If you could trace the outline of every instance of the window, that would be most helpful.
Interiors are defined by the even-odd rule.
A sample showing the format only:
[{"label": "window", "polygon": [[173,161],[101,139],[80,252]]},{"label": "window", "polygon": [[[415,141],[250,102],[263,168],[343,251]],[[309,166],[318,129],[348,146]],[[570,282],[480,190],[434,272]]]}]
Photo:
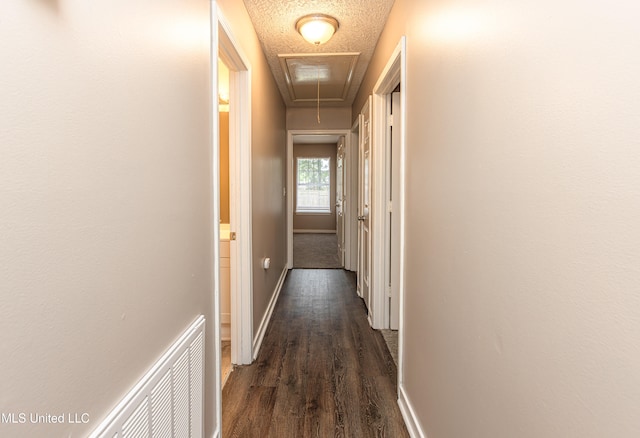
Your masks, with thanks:
[{"label": "window", "polygon": [[296,212],[311,213],[330,213],[330,194],[331,190],[330,183],[330,158],[297,158],[297,187]]}]

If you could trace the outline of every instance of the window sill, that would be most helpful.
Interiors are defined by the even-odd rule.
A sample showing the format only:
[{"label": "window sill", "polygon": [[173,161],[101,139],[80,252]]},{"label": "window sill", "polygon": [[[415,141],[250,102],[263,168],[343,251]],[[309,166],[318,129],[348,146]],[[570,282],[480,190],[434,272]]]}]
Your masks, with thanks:
[{"label": "window sill", "polygon": [[302,210],[299,210],[295,211],[296,216],[297,215],[330,215],[333,213],[332,212],[328,210],[316,211]]}]

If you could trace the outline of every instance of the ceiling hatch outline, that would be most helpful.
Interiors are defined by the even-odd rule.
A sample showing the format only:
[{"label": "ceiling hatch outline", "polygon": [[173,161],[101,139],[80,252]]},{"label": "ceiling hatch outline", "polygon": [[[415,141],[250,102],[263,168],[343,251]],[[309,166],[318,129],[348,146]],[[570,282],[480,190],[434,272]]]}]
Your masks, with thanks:
[{"label": "ceiling hatch outline", "polygon": [[312,53],[278,54],[280,65],[284,74],[290,97],[293,103],[310,102],[317,101],[317,90],[318,78],[320,81],[320,102],[344,102],[347,98],[352,83],[360,52],[341,52],[339,53]]}]

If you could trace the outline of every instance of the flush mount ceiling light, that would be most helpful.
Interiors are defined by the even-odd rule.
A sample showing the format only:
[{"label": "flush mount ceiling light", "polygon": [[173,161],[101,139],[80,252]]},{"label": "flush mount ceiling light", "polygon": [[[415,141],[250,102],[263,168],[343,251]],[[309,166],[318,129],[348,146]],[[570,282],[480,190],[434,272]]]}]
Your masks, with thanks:
[{"label": "flush mount ceiling light", "polygon": [[301,17],[296,24],[296,29],[303,37],[306,40],[312,44],[317,45],[323,44],[330,40],[339,27],[338,21],[333,17],[323,14],[311,14]]}]

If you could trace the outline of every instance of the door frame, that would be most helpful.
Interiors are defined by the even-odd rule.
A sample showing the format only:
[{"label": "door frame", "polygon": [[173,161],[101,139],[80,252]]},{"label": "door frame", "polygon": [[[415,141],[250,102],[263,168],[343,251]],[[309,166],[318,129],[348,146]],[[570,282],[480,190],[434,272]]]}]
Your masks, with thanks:
[{"label": "door frame", "polygon": [[[386,267],[384,249],[388,240],[386,188],[387,177],[387,153],[388,149],[387,122],[387,110],[389,105],[390,95],[399,83],[405,84],[401,89],[402,114],[400,120],[401,155],[400,172],[404,175],[405,164],[406,134],[405,110],[406,102],[406,75],[405,62],[406,40],[403,36],[387,63],[373,89],[372,99],[373,111],[373,207],[373,213],[372,247],[381,249],[374,251],[372,265],[372,276],[373,298],[376,302],[373,306],[372,325],[375,329],[388,329],[389,311],[389,303],[385,280],[386,274]],[[400,272],[404,273],[404,216],[403,212],[404,204],[404,178],[400,178],[400,233],[401,237],[400,248]],[[402,309],[402,298],[404,286],[403,276],[401,273],[399,289]]]},{"label": "door frame", "polygon": [[[405,288],[404,284],[405,248],[405,182],[407,81],[406,74],[406,37],[402,36],[373,88],[373,172],[374,178],[373,185],[374,207],[372,248],[385,248],[389,237],[389,229],[386,222],[387,212],[386,197],[388,176],[387,155],[388,148],[387,123],[387,110],[390,103],[390,95],[398,84],[402,84],[400,91],[401,100],[400,135],[400,187],[399,200],[401,205],[398,210],[400,223],[400,237],[399,260],[390,262],[398,264],[400,275],[398,288],[400,305],[399,328],[398,382],[400,388],[403,378],[404,300]],[[389,301],[385,283],[386,271],[385,253],[381,250],[374,250],[372,274],[373,298],[375,302],[372,323],[373,329],[389,328]]]},{"label": "door frame", "polygon": [[[294,185],[293,140],[294,135],[337,135],[344,136],[345,146],[346,151],[351,150],[350,133],[349,129],[327,129],[323,130],[287,130],[287,179],[286,183],[287,205],[287,269],[293,269],[293,224],[294,208],[293,191]],[[345,210],[345,223],[349,223],[355,219],[354,212],[349,208]],[[348,250],[351,245],[346,243],[348,237],[350,240],[353,236],[345,234],[345,246]],[[347,187],[347,199],[350,199],[351,195],[349,191],[351,187]],[[344,260],[348,259],[347,253]],[[348,269],[345,263],[345,269]]]}]

